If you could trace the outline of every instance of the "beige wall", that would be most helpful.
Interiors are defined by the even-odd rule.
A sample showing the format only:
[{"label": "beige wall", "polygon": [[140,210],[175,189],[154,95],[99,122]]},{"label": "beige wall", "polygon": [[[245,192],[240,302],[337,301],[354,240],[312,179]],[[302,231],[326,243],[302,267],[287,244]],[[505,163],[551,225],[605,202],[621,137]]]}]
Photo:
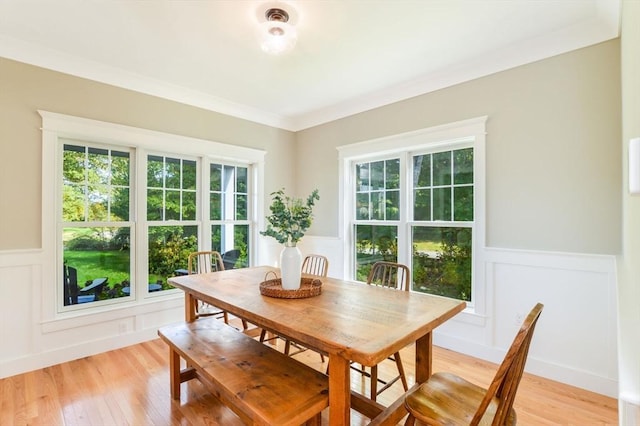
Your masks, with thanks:
[{"label": "beige wall", "polygon": [[622,104],[623,108],[622,123],[622,145],[624,154],[621,158],[625,171],[625,179],[623,187],[623,253],[618,262],[619,280],[618,293],[619,307],[619,370],[621,399],[636,403],[635,421],[630,413],[621,424],[636,425],[640,424],[640,263],[640,195],[629,195],[627,179],[627,149],[629,139],[640,136],[640,1],[624,1],[622,19]]},{"label": "beige wall", "polygon": [[493,247],[572,252],[617,254],[621,252],[620,75],[619,39],[499,73],[296,133],[299,169],[297,187],[302,193],[318,186],[321,196],[316,220],[310,234],[337,236],[338,146],[480,116],[487,115],[487,245]]},{"label": "beige wall", "polygon": [[193,107],[31,66],[0,58],[0,203],[0,250],[40,248],[41,244],[41,121],[37,109],[99,120],[231,144],[267,150],[265,178],[265,188],[267,193],[293,182],[295,170],[286,166],[294,162],[294,134],[289,132]]}]

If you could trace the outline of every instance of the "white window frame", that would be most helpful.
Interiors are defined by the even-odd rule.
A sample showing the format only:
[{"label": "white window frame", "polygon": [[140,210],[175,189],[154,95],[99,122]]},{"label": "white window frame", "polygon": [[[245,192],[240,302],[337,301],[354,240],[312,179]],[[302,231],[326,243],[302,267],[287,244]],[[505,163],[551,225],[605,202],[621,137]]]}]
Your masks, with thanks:
[{"label": "white window frame", "polygon": [[[486,125],[487,117],[484,116],[415,131],[338,147],[339,155],[339,199],[341,203],[339,215],[339,228],[345,249],[343,269],[346,277],[352,277],[354,273],[353,233],[351,229],[354,207],[354,181],[353,164],[357,162],[374,161],[401,156],[400,173],[408,179],[407,157],[411,159],[412,155],[438,150],[442,151],[469,146],[474,148],[474,219],[472,283],[472,303],[468,304],[467,310],[482,314],[486,311],[487,288],[485,284],[483,255],[485,244],[485,161]],[[412,198],[405,188],[400,194],[401,212],[401,222],[415,225],[415,221],[409,221],[409,203]],[[406,258],[407,254],[405,248],[398,246],[398,258]],[[409,237],[404,229],[399,229],[398,237],[405,239]]]},{"label": "white window frame", "polygon": [[[256,201],[263,199],[264,189],[264,164],[266,151],[116,124],[39,110],[42,120],[42,269],[44,283],[41,302],[44,321],[105,311],[149,302],[143,287],[137,284],[142,290],[138,296],[133,295],[118,303],[95,303],[63,307],[62,287],[60,282],[62,259],[57,229],[61,219],[62,210],[60,193],[62,186],[62,140],[72,139],[117,148],[135,150],[135,164],[133,168],[135,175],[131,180],[131,192],[146,191],[146,169],[140,166],[146,161],[147,154],[161,152],[167,155],[188,156],[200,159],[199,164],[215,162],[243,164],[250,168],[250,185],[254,190],[248,203],[249,215],[253,224],[250,238],[251,250],[250,264],[255,263],[255,254],[258,250],[258,231],[263,215],[263,204]],[[146,207],[140,202],[147,197],[131,196],[135,202],[129,222],[135,223],[131,229],[132,237],[139,241],[146,241]],[[146,265],[148,261],[146,252],[140,248],[144,244],[137,244],[135,256],[138,263],[130,273],[135,274],[139,284],[141,274],[139,265]],[[179,298],[183,296],[177,291],[164,291],[162,295],[153,299]],[[203,218],[199,215],[198,222]]]}]

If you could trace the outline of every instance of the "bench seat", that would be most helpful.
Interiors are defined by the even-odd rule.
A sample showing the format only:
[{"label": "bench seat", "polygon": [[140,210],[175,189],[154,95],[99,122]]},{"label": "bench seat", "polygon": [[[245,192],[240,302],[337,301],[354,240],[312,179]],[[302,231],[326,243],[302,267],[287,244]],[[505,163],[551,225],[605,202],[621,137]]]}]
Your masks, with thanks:
[{"label": "bench seat", "polygon": [[[257,341],[220,321],[213,318],[202,318],[192,322],[165,326],[158,330],[159,337],[170,347],[170,377],[172,398],[180,400],[180,383],[197,378],[219,399],[236,413],[246,424],[263,425],[281,425],[320,424],[320,412],[328,406],[328,378],[320,372]],[[187,367],[181,370],[181,358],[185,360]]]}]

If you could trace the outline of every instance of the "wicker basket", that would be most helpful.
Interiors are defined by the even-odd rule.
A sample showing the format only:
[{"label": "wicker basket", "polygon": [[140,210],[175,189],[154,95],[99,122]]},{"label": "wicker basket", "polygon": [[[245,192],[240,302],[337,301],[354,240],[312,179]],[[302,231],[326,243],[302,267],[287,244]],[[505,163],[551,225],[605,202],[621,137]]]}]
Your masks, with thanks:
[{"label": "wicker basket", "polygon": [[281,278],[275,278],[267,280],[265,275],[265,281],[260,283],[260,291],[262,295],[275,298],[294,299],[313,297],[321,294],[322,286],[322,282],[316,278],[301,278],[301,284],[299,289],[291,290],[282,289]]}]

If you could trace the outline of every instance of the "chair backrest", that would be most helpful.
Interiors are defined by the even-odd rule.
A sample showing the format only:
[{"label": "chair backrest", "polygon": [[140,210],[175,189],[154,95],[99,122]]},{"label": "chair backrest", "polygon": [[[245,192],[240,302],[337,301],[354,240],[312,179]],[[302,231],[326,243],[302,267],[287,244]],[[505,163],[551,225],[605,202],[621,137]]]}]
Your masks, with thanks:
[{"label": "chair backrest", "polygon": [[325,256],[314,254],[310,254],[305,257],[303,261],[301,269],[303,273],[322,277],[326,277],[328,273],[329,261]]},{"label": "chair backrest", "polygon": [[220,253],[216,251],[200,251],[189,254],[188,261],[188,274],[199,274],[218,271],[225,270],[224,264]]},{"label": "chair backrest", "polygon": [[497,371],[495,376],[472,420],[470,425],[478,425],[493,398],[497,397],[499,402],[492,425],[496,426],[505,424],[514,403],[516,392],[522,376],[535,326],[543,308],[543,304],[537,303],[527,316],[522,325],[504,359]]},{"label": "chair backrest", "polygon": [[223,254],[222,255],[222,259],[225,269],[225,270],[234,269],[237,261],[240,256],[240,250],[238,249],[234,249],[227,251]]},{"label": "chair backrest", "polygon": [[408,291],[410,286],[410,272],[408,267],[402,264],[382,261],[374,263],[367,279],[368,284]]},{"label": "chair backrest", "polygon": [[64,298],[64,304],[65,306],[78,303],[78,298],[79,288],[77,282],[77,269],[66,265],[64,265],[63,268]]}]

